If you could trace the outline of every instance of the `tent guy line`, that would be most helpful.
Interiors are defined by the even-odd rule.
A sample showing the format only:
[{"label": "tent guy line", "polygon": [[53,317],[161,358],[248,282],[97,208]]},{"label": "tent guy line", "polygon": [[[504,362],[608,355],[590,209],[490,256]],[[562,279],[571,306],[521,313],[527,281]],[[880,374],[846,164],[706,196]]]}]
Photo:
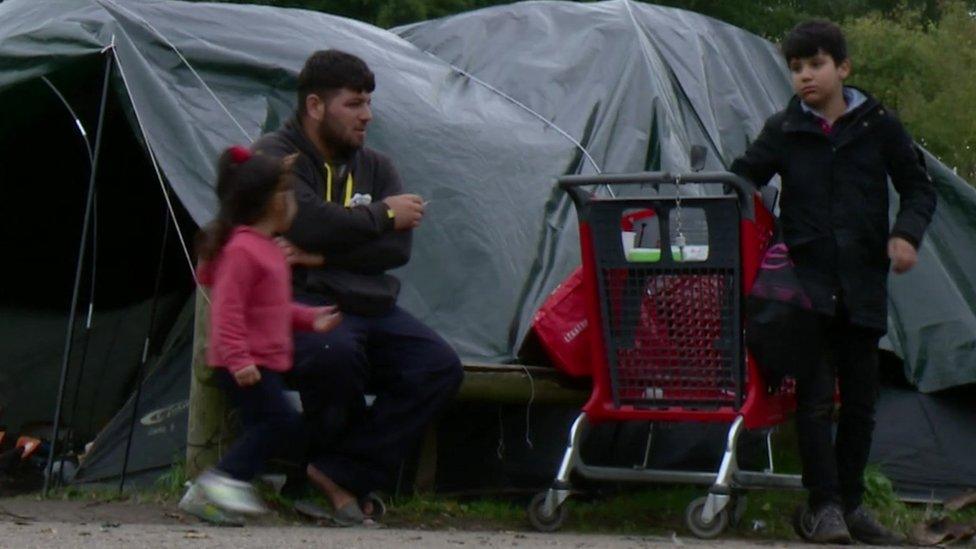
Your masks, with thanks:
[{"label": "tent guy line", "polygon": [[[179,240],[192,277],[196,286],[200,286],[194,267],[193,261],[182,229],[179,224],[171,198],[164,181],[150,140],[142,119],[139,108],[134,96],[129,91],[130,89],[122,61],[114,45],[115,39],[113,34],[111,51],[131,104],[136,121],[142,135],[151,162]],[[210,299],[205,292],[201,292],[201,294],[209,306]]]}]

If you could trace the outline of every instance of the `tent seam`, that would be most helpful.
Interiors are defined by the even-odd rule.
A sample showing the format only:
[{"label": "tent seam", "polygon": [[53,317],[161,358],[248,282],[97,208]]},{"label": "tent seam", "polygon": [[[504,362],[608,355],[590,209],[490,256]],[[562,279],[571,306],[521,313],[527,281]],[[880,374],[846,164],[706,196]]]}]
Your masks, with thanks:
[{"label": "tent seam", "polygon": [[233,122],[249,141],[253,143],[254,139],[243,127],[224,104],[202,78],[176,46],[163,34],[144,18],[128,9],[119,5],[113,0],[98,0],[98,2],[103,3],[107,2],[112,4],[118,9],[126,11],[129,15],[137,19],[163,40],[166,45],[173,50],[182,62],[199,81],[214,100]]},{"label": "tent seam", "polygon": [[602,170],[584,146],[567,132],[553,122],[523,103],[508,94],[475,76],[469,72],[438,57],[433,53],[428,50],[422,50],[428,55],[441,62],[446,64],[453,70],[505,99],[513,104],[529,113],[541,121],[546,125],[555,130],[579,149],[596,171],[597,174],[602,174]]},{"label": "tent seam", "polygon": [[[727,167],[726,161],[721,154],[722,152],[707,126],[705,124],[698,110],[685,90],[680,80],[671,67],[665,64],[672,86],[677,89],[675,95],[680,93],[686,101],[698,124],[709,144],[723,166]],[[629,21],[634,28],[638,35],[644,36],[647,43],[661,57],[660,49],[644,30],[644,26],[638,21],[631,5],[631,0],[622,0],[629,17]],[[686,137],[691,138],[687,134]]]}]

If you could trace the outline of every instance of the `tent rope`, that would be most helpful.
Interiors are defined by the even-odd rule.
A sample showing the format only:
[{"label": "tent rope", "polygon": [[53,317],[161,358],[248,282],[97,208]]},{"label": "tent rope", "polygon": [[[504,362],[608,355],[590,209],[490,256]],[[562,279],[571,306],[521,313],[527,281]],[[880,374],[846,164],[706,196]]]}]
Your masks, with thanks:
[{"label": "tent rope", "polygon": [[[123,64],[114,46],[114,34],[111,42],[113,42],[112,53],[114,58],[134,112],[136,121],[141,133],[156,176],[179,240],[192,276],[196,285],[200,285],[183,231],[179,224],[171,198],[161,173],[153,148],[142,120],[139,107],[130,91]],[[209,306],[210,300],[206,293],[202,294]]]},{"label": "tent rope", "polygon": [[530,385],[530,395],[526,405],[525,418],[525,440],[528,448],[533,450],[534,446],[531,438],[530,417],[531,407],[535,399],[536,394],[533,376],[529,370],[525,365],[520,365],[528,378]]},{"label": "tent rope", "polygon": [[248,133],[214,92],[189,62],[179,49],[164,35],[160,31],[144,18],[128,9],[120,5],[113,0],[98,0],[102,4],[109,3],[121,11],[125,11],[129,16],[138,20],[161,39],[180,59],[223,111],[237,127],[249,142],[253,142],[254,138]]}]

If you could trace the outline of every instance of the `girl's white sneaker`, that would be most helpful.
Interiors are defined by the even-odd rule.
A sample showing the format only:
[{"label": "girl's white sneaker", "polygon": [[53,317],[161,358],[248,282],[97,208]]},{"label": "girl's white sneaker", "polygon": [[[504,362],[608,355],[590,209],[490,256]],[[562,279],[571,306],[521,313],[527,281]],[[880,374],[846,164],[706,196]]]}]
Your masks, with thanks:
[{"label": "girl's white sneaker", "polygon": [[222,509],[206,499],[202,489],[196,484],[188,481],[186,484],[187,489],[178,506],[181,511],[197,517],[211,524],[222,526],[244,526],[244,519],[239,515]]},{"label": "girl's white sneaker", "polygon": [[223,509],[231,512],[249,515],[265,514],[268,510],[251,484],[247,482],[234,479],[214,469],[210,469],[201,474],[196,481],[197,485],[202,489],[208,500]]}]

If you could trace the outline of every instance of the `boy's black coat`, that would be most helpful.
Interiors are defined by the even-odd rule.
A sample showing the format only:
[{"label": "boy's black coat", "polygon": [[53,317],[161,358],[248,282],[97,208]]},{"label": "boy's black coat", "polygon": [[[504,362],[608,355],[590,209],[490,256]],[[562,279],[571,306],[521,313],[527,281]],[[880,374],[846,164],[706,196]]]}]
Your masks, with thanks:
[{"label": "boy's black coat", "polygon": [[818,312],[833,315],[840,300],[849,309],[851,323],[886,331],[889,220],[888,175],[900,197],[900,207],[890,234],[900,236],[918,247],[935,209],[936,199],[933,185],[925,170],[923,157],[897,118],[871,96],[859,107],[837,120],[830,134],[825,134],[814,115],[803,111],[798,98],[794,97],[786,109],[769,118],[759,136],[742,157],[732,164],[731,171],[763,186],[775,173],[780,174],[782,181],[780,206],[783,235],[801,281]]}]

